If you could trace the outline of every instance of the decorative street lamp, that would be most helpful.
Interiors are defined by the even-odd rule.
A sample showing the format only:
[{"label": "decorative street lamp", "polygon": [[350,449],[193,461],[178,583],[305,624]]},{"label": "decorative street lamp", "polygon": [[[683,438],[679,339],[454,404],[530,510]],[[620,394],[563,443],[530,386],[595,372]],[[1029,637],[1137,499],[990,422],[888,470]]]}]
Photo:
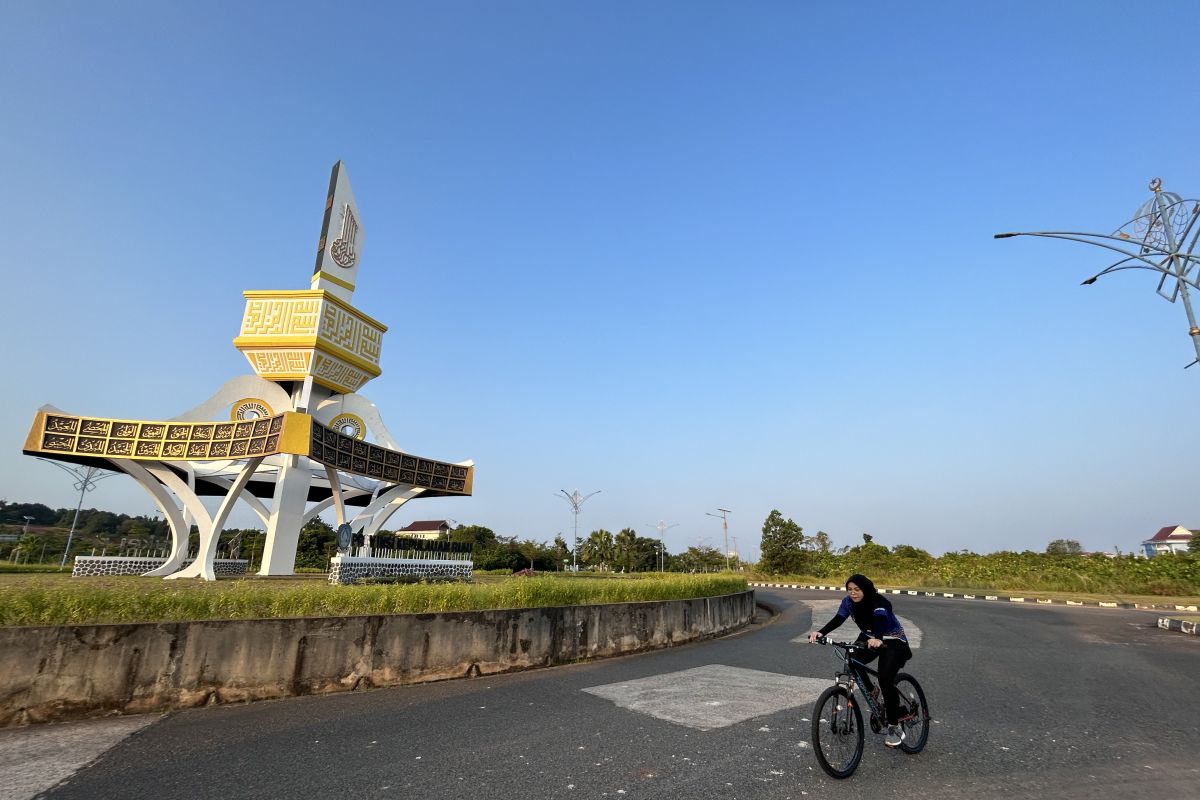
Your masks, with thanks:
[{"label": "decorative street lamp", "polygon": [[65,471],[74,478],[74,488],[80,492],[79,499],[62,558],[60,562],[60,570],[64,567],[69,554],[74,533],[84,498],[87,492],[93,490],[98,482],[106,478],[111,477],[116,473],[103,470],[93,466],[86,466],[68,465],[61,462],[44,459],[38,459]]},{"label": "decorative street lamp", "polygon": [[572,494],[568,494],[565,490],[560,490],[561,496],[571,505],[574,515],[574,531],[572,555],[572,572],[578,572],[576,555],[578,550],[578,518],[582,504],[588,499],[596,494],[600,493],[600,489],[583,497],[577,488]]},{"label": "decorative street lamp", "polygon": [[1200,291],[1197,274],[1191,271],[1200,264],[1200,257],[1193,254],[1200,236],[1200,201],[1183,199],[1176,193],[1163,191],[1161,178],[1154,178],[1148,186],[1154,195],[1136,211],[1134,218],[1110,234],[1054,231],[1040,232],[1015,232],[994,234],[997,239],[1021,236],[1035,236],[1080,242],[1116,252],[1122,256],[1119,260],[1084,281],[1081,285],[1091,285],[1101,276],[1121,270],[1142,269],[1160,274],[1156,293],[1170,302],[1181,299],[1189,324],[1189,333],[1197,356],[1187,367],[1200,362],[1200,331],[1192,305],[1189,288]]}]

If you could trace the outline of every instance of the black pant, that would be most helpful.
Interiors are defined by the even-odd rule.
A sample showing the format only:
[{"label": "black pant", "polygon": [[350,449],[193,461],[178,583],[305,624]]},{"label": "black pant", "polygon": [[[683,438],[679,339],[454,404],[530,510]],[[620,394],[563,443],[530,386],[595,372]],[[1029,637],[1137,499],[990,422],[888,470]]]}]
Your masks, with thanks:
[{"label": "black pant", "polygon": [[[869,648],[856,654],[856,660],[869,664],[879,657],[878,676],[886,713],[886,721],[889,725],[897,723],[899,716],[899,697],[894,683],[896,675],[904,664],[913,656],[908,643],[895,639],[884,639],[881,647],[876,649]],[[863,677],[869,686],[871,682],[869,677],[864,672]],[[867,638],[861,637],[858,641],[865,644]]]}]

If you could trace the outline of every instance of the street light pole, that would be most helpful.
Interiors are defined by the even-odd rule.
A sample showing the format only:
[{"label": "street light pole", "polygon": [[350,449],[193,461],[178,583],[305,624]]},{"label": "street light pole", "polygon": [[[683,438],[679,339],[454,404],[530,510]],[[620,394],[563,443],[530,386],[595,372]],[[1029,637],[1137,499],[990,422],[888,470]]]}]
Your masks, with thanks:
[{"label": "street light pole", "polygon": [[669,524],[661,519],[658,524],[654,526],[659,532],[660,544],[660,572],[665,572],[665,548],[664,535],[666,531],[674,527],[678,527],[679,523]]},{"label": "street light pole", "polygon": [[1059,231],[998,233],[993,236],[997,239],[1025,236],[1053,238],[1093,245],[1120,254],[1122,258],[1084,281],[1081,285],[1093,285],[1099,277],[1113,272],[1130,269],[1143,269],[1159,274],[1157,293],[1171,303],[1181,297],[1189,325],[1189,333],[1197,356],[1187,367],[1200,363],[1200,329],[1192,305],[1190,289],[1200,290],[1197,274],[1190,274],[1193,268],[1200,265],[1200,256],[1193,253],[1200,236],[1200,201],[1184,199],[1176,193],[1163,191],[1161,178],[1154,178],[1148,186],[1154,195],[1137,210],[1135,217],[1112,234]]},{"label": "street light pole", "polygon": [[568,494],[565,490],[560,490],[561,496],[571,505],[574,515],[574,530],[572,554],[572,571],[577,573],[578,529],[578,518],[582,504],[588,499],[601,491],[600,489],[585,496],[582,495],[577,488],[572,494]]},{"label": "street light pole", "polygon": [[727,515],[732,511],[722,508],[718,508],[719,514],[715,514],[710,512],[706,512],[707,515],[721,518],[723,523],[724,543],[724,554],[726,570],[730,570],[729,557]]}]

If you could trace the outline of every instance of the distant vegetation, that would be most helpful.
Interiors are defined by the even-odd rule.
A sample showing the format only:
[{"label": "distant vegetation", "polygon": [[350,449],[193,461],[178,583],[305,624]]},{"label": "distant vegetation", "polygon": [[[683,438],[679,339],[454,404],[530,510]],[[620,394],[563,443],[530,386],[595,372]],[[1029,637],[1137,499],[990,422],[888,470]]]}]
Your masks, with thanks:
[{"label": "distant vegetation", "polygon": [[862,573],[881,585],[918,587],[955,587],[969,589],[1026,590],[1178,596],[1200,595],[1200,553],[1165,555],[1150,559],[1126,555],[1112,557],[1101,554],[1086,555],[1074,540],[1055,540],[1046,554],[1029,551],[983,554],[955,552],[936,557],[914,546],[899,544],[890,548],[873,541],[871,534],[863,534],[862,544],[834,550],[828,534],[805,535],[799,525],[776,510],[769,515],[763,525],[762,556],[756,568],[759,575],[809,577],[841,584],[851,573]]},{"label": "distant vegetation", "polygon": [[[726,561],[719,550],[699,545],[677,554],[659,553],[659,539],[640,536],[631,527],[614,534],[601,528],[581,537],[574,562],[582,569],[600,572],[658,572],[660,563],[666,572],[713,572],[723,569]],[[39,503],[0,503],[0,532],[7,541],[0,541],[0,561],[15,565],[60,564],[76,509],[53,509]],[[94,509],[80,510],[69,556],[108,553],[165,555],[171,544],[169,526],[164,520],[150,516],[133,516]],[[475,568],[481,571],[501,570],[511,572],[529,567],[542,572],[562,571],[572,561],[570,547],[561,534],[550,543],[501,535],[482,525],[460,525],[449,534],[452,541],[470,544]],[[330,557],[336,553],[336,532],[318,517],[304,526],[299,537],[295,566],[297,570],[327,570]],[[223,529],[218,542],[219,557],[249,558],[251,573],[257,568],[264,549],[265,534],[261,529]],[[385,530],[375,536],[375,547],[391,548],[395,534]],[[199,531],[193,525],[188,552],[198,549]]]}]

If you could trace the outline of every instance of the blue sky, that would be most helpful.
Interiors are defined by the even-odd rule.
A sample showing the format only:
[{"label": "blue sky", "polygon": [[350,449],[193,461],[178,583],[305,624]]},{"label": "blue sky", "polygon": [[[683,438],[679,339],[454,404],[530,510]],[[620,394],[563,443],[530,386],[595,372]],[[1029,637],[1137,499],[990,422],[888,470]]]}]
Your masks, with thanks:
[{"label": "blue sky", "polygon": [[[721,544],[721,523],[704,512],[730,508],[730,533],[751,559],[771,508],[845,546],[869,531],[878,542],[945,550],[1042,549],[1052,538],[1078,538],[1088,549],[1130,549],[1168,523],[1200,528],[1193,464],[1200,369],[1181,369],[1194,357],[1182,308],[1158,299],[1151,275],[1127,272],[1081,288],[1079,282],[1110,263],[1101,251],[1049,240],[992,240],[998,230],[1114,230],[1134,214],[1155,175],[1186,198],[1200,195],[1188,62],[1198,29],[1192,5],[1172,2],[1151,12],[1116,3],[896,4],[716,3],[465,2],[352,4],[336,11],[321,3],[8,3],[0,14],[0,143],[3,147],[7,358],[0,465],[4,498],[73,507],[76,497],[64,474],[19,453],[34,412],[43,402],[84,414],[161,420],[193,406],[249,365],[233,347],[247,289],[307,288],[330,165],[346,161],[367,233],[355,304],[387,325],[380,377],[365,387],[405,450],[445,460],[476,459],[475,496],[410,502],[392,522],[447,517],[538,540],[572,532],[571,511],[555,492],[603,490],[583,507],[580,532],[669,522],[668,549]],[[129,479],[110,479],[86,503],[134,514],[154,507]]]}]

